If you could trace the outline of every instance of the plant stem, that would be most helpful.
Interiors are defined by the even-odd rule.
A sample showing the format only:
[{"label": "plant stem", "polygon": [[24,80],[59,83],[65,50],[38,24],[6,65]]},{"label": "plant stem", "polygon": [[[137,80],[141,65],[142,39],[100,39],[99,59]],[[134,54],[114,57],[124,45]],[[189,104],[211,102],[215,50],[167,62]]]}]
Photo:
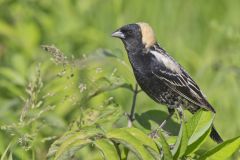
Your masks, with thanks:
[{"label": "plant stem", "polygon": [[135,112],[136,100],[138,92],[139,93],[138,89],[138,85],[136,82],[135,87],[135,88],[133,92],[134,93],[133,96],[132,107],[131,108],[130,115],[128,117],[128,127],[131,127],[134,120],[135,120],[135,115],[134,117]]}]

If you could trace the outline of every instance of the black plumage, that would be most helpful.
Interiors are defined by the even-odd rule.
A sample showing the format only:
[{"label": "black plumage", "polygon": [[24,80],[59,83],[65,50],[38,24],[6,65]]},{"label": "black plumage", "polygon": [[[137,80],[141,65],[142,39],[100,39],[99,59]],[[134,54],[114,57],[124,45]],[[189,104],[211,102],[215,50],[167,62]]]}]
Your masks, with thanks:
[{"label": "black plumage", "polygon": [[[150,26],[146,23],[138,23],[134,24],[129,24],[122,27],[115,31],[112,35],[114,37],[120,38],[124,44],[126,50],[128,54],[129,60],[132,66],[135,77],[142,90],[155,101],[159,103],[167,105],[167,106],[171,114],[175,109],[187,109],[193,114],[201,108],[208,110],[215,113],[214,109],[208,102],[198,86],[181,65],[176,62],[164,49],[160,47],[155,38],[154,32]],[[210,135],[212,139],[219,143],[223,141],[213,126],[212,130]]]}]

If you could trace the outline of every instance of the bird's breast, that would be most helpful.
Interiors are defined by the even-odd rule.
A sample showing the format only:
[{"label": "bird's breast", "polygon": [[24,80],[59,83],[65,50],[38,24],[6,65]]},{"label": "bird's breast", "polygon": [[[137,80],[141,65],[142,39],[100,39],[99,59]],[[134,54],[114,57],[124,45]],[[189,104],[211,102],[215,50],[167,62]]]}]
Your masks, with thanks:
[{"label": "bird's breast", "polygon": [[151,57],[146,53],[145,53],[139,52],[141,53],[129,54],[129,60],[131,64],[134,71],[140,73],[138,74],[149,75],[151,72]]},{"label": "bird's breast", "polygon": [[168,88],[162,80],[158,78],[153,74],[152,70],[154,67],[153,62],[154,62],[152,58],[154,58],[149,54],[137,55],[134,57],[129,57],[130,62],[132,66],[133,70],[136,80],[141,88],[142,88],[142,90],[154,100],[159,103],[165,103],[167,102],[164,96],[165,94],[166,96],[168,92]]}]

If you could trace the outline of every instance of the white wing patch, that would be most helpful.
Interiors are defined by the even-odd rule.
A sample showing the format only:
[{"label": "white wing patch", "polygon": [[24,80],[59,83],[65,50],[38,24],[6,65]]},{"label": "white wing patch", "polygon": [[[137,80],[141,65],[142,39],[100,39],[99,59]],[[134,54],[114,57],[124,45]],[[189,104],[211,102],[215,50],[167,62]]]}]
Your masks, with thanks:
[{"label": "white wing patch", "polygon": [[155,56],[158,61],[163,63],[166,67],[174,72],[179,73],[181,73],[180,67],[175,64],[177,63],[175,63],[168,57],[167,57],[160,53],[156,51],[150,51],[150,53],[151,53]]},{"label": "white wing patch", "polygon": [[[168,80],[167,78],[158,76],[158,75],[153,72],[152,72],[154,75],[160,79],[162,79],[172,84],[172,85],[179,86],[181,87],[186,86],[184,82],[181,80],[179,79],[181,78],[177,78],[180,82],[180,83],[173,81]],[[162,73],[167,74],[174,76],[176,76],[176,74],[166,73],[168,72],[162,71],[161,70]]]}]

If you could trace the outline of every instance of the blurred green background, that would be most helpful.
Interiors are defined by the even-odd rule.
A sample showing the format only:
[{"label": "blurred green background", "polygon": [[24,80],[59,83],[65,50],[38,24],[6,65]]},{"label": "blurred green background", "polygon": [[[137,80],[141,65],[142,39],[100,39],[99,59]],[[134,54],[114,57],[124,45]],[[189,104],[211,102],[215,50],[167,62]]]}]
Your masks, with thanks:
[{"label": "blurred green background", "polygon": [[[94,88],[94,78],[102,76],[109,76],[116,75],[126,82],[134,85],[135,81],[122,43],[110,36],[113,31],[124,24],[142,21],[148,22],[154,28],[159,43],[164,48],[189,72],[199,85],[217,111],[215,125],[225,140],[239,135],[240,131],[240,45],[240,0],[217,0],[201,1],[187,0],[183,1],[169,0],[153,0],[149,1],[133,0],[28,0],[19,1],[15,0],[0,0],[0,128],[0,155],[11,146],[14,159],[45,159],[49,146],[56,137],[61,135],[67,130],[68,126],[81,112],[81,104],[75,104],[74,98],[83,97],[82,93],[85,89]],[[77,75],[70,79],[66,76],[62,77],[56,74],[65,72],[61,67],[54,65],[49,56],[39,47],[43,44],[53,44],[63,51],[66,56],[82,58],[93,55],[105,49],[119,57],[124,61],[108,59],[95,59],[89,62],[84,71],[68,69],[65,73]],[[114,97],[115,102],[122,106],[124,112],[130,111],[132,93],[125,89],[118,89],[101,95],[94,98],[88,105],[99,105],[108,97]],[[137,104],[137,114],[153,109],[166,111],[166,107],[155,103],[143,93],[139,93]],[[55,105],[53,109],[45,107],[40,102],[29,111],[28,120],[37,116],[35,123],[19,120],[29,95],[33,95],[31,101],[43,100],[45,106]],[[83,153],[83,159],[87,157],[94,160],[95,154]],[[209,139],[206,148],[216,145]],[[33,85],[32,81],[38,83],[39,89]],[[37,81],[38,73],[42,77]]]}]

